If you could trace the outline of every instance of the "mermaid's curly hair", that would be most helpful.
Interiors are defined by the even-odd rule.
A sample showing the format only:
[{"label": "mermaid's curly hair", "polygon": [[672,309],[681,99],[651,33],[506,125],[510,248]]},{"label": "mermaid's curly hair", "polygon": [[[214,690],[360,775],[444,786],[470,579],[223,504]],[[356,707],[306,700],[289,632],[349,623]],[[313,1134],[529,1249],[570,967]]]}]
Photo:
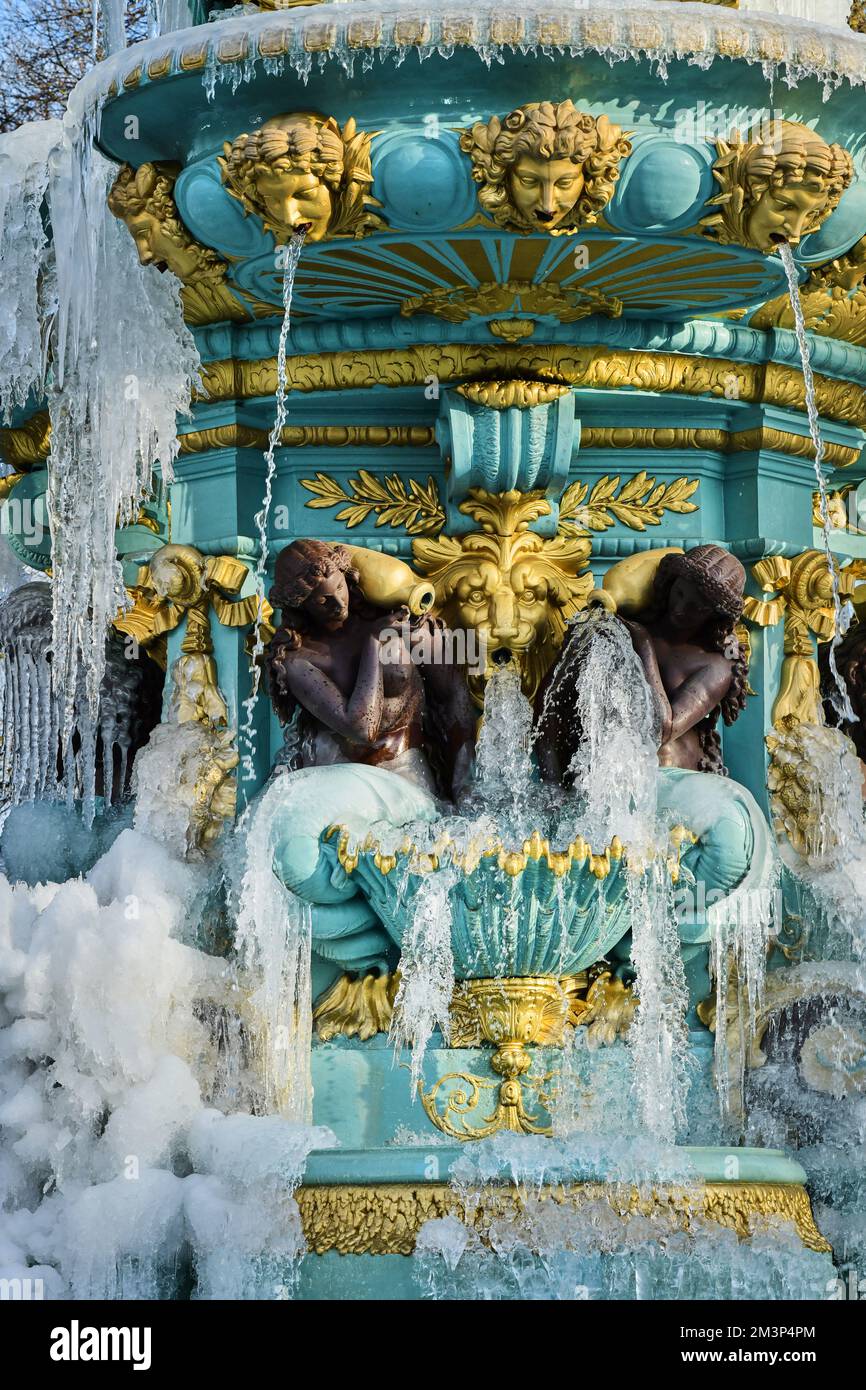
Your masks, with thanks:
[{"label": "mermaid's curly hair", "polygon": [[349,592],[350,610],[357,611],[365,605],[357,570],[353,566],[350,553],[344,546],[311,539],[297,539],[281,552],[276,562],[274,582],[269,597],[275,610],[281,610],[281,621],[268,649],[267,670],[270,695],[279,718],[283,724],[292,718],[297,703],[284,683],[282,667],[286,654],[298,649],[312,625],[303,608],[305,601],[321,581],[336,572],[344,574]]}]

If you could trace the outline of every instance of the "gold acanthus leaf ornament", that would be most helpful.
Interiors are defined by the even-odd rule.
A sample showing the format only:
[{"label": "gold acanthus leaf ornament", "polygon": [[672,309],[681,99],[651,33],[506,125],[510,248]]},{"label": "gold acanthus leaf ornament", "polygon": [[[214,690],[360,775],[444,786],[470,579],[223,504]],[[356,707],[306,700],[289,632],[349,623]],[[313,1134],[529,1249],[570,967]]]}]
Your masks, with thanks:
[{"label": "gold acanthus leaf ornament", "polygon": [[181,281],[184,316],[188,323],[198,326],[222,320],[246,321],[253,317],[251,310],[229,290],[226,281],[228,266],[215,251],[197,241],[182,222],[174,197],[174,186],[181,166],[168,163],[145,163],[135,170],[128,164],[122,168],[108,195],[108,205],[113,214],[126,224],[134,240],[142,264],[170,270]]},{"label": "gold acanthus leaf ornament", "polygon": [[381,481],[368,471],[361,469],[356,478],[348,478],[345,485],[333,477],[319,472],[314,479],[301,479],[301,485],[315,496],[305,504],[313,509],[341,506],[342,510],[336,513],[336,519],[345,522],[350,530],[372,515],[376,516],[376,526],[404,526],[411,535],[436,534],[445,524],[445,515],[435,480],[429,475],[426,485],[412,478],[405,479],[396,474],[385,476]]},{"label": "gold acanthus leaf ornament", "polygon": [[514,109],[504,117],[494,116],[463,131],[459,147],[470,156],[480,207],[495,224],[512,231],[562,235],[596,223],[613,196],[621,162],[631,153],[632,145],[623,130],[604,115],[597,117],[578,110],[569,98],[559,102],[530,103]]},{"label": "gold acanthus leaf ornament", "polygon": [[506,282],[483,282],[475,286],[464,284],[438,289],[407,298],[401,303],[401,316],[410,317],[420,313],[433,315],[452,323],[462,323],[474,316],[507,315],[517,313],[553,317],[562,323],[574,322],[594,314],[615,318],[620,317],[623,309],[622,301],[593,288],[514,280]]},{"label": "gold acanthus leaf ornament", "polygon": [[855,175],[851,154],[839,144],[828,144],[819,134],[796,122],[774,119],[752,130],[746,138],[739,130],[733,130],[728,140],[718,139],[713,173],[720,190],[709,202],[716,210],[701,222],[704,233],[723,244],[736,244],[769,253],[784,243],[797,246],[806,236],[816,232],[836,208]]},{"label": "gold acanthus leaf ornament", "polygon": [[625,1241],[631,1240],[630,1223],[636,1221],[640,1240],[644,1240],[648,1218],[658,1234],[688,1233],[698,1244],[709,1239],[703,1222],[712,1222],[746,1240],[769,1221],[789,1223],[806,1248],[827,1254],[831,1248],[817,1228],[806,1188],[796,1183],[725,1182],[689,1185],[598,1183],[543,1185],[520,1183],[480,1186],[468,1197],[445,1183],[406,1182],[380,1185],[301,1185],[296,1194],[305,1241],[314,1256],[336,1251],[343,1255],[412,1255],[421,1231],[427,1222],[451,1216],[488,1247],[495,1230],[515,1230],[528,1248],[536,1249],[547,1223],[539,1221],[539,1210],[565,1211],[582,1219],[564,1224],[581,1254],[585,1253],[587,1234],[597,1227],[601,1249],[612,1221],[621,1224]]},{"label": "gold acanthus leaf ornament", "polygon": [[666,483],[658,483],[642,471],[620,486],[620,476],[603,476],[589,491],[588,485],[577,480],[566,489],[560,507],[559,532],[569,536],[587,536],[592,531],[602,531],[618,522],[638,531],[660,524],[665,511],[683,514],[698,510],[697,504],[689,500],[698,488],[700,480],[681,477]]},{"label": "gold acanthus leaf ornament", "polygon": [[218,161],[228,193],[239,201],[245,213],[258,215],[279,244],[287,242],[302,229],[309,244],[341,237],[360,238],[384,227],[383,219],[374,210],[382,205],[372,194],[371,134],[358,131],[352,117],[341,128],[333,117],[302,111],[273,117],[252,133],[244,133],[224,145],[224,155]]}]

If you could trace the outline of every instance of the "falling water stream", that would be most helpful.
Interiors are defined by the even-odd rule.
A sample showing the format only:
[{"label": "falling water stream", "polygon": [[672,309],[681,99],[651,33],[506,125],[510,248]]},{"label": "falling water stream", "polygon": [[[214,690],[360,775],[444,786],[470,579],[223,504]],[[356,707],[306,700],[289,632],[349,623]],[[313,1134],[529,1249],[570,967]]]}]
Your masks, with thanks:
[{"label": "falling water stream", "polygon": [[265,457],[266,467],[265,485],[262,505],[255,518],[258,540],[258,557],[255,573],[258,600],[255,622],[255,639],[251,657],[251,692],[243,703],[245,718],[239,732],[243,744],[242,765],[244,780],[254,780],[257,737],[254,720],[261,682],[261,666],[265,643],[263,634],[265,587],[269,554],[268,531],[276,466],[276,451],[280,446],[287,415],[288,382],[287,377],[287,349],[295,275],[304,241],[304,232],[295,233],[287,246],[280,248],[283,264],[282,293],[283,315],[278,344],[276,403],[274,423],[271,428]]},{"label": "falling water stream", "polygon": [[786,274],[804,380],[806,402],[810,432],[815,451],[814,464],[819,502],[823,543],[831,583],[834,618],[834,634],[829,649],[829,663],[836,689],[830,697],[840,721],[856,721],[845,684],[837,668],[835,649],[844,636],[850,622],[852,610],[850,604],[841,605],[838,571],[832,549],[828,491],[823,466],[825,448],[821,431],[811,357],[800,295],[798,272],[789,243],[783,243],[778,249]]}]

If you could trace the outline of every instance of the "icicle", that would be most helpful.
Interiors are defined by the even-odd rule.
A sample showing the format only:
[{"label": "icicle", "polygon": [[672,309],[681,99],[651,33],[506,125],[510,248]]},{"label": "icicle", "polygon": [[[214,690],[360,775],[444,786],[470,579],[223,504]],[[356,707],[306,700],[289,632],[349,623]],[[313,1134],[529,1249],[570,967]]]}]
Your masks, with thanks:
[{"label": "icicle", "polygon": [[[99,692],[105,664],[105,635],[112,620],[128,603],[115,547],[115,529],[133,520],[142,500],[150,494],[155,470],[161,467],[163,480],[170,480],[177,449],[176,416],[189,413],[192,386],[199,383],[199,360],[192,336],[183,321],[179,284],[173,275],[141,266],[129,231],[109,212],[105,198],[115,169],[93,148],[94,130],[88,126],[66,141],[56,157],[49,193],[58,278],[58,302],[54,388],[49,399],[52,429],[47,498],[51,531],[54,605],[53,688],[61,707],[59,723],[64,747],[76,727],[81,741],[82,767],[93,772]],[[84,784],[85,799],[92,809],[94,789],[90,774]]]},{"label": "icicle", "polygon": [[97,62],[100,46],[107,56],[126,48],[127,43],[126,24],[126,0],[92,0],[92,12],[93,22],[92,29],[93,61]]},{"label": "icicle", "polygon": [[59,120],[29,124],[12,133],[0,136],[0,244],[4,271],[0,280],[0,418],[8,422],[14,409],[25,405],[31,395],[37,399],[44,393],[46,358],[46,282],[52,253],[45,231],[42,214],[49,178],[50,156],[62,140],[63,130]]}]

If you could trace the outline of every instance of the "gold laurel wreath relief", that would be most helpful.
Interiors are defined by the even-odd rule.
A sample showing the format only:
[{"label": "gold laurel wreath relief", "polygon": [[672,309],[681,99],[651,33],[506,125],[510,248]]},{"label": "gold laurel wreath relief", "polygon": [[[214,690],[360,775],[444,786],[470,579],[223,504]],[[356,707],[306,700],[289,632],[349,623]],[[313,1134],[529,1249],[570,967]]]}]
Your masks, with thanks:
[{"label": "gold laurel wreath relief", "polygon": [[413,478],[403,479],[398,474],[386,475],[381,481],[366,470],[359,470],[357,478],[349,478],[345,486],[330,475],[319,472],[314,480],[302,478],[301,485],[315,496],[305,504],[312,509],[342,507],[335,519],[342,521],[351,529],[374,515],[378,526],[404,527],[410,535],[437,534],[445,524],[445,511],[441,504],[437,484],[431,475],[425,485]]},{"label": "gold laurel wreath relief", "polygon": [[665,511],[683,514],[698,511],[698,505],[690,500],[699,485],[699,480],[680,477],[669,483],[657,483],[642,470],[620,487],[620,476],[605,476],[598,480],[590,491],[586,484],[576,481],[567,488],[560,505],[559,532],[565,536],[586,536],[592,531],[603,531],[618,522],[632,529],[642,532],[648,526],[659,525]]},{"label": "gold laurel wreath relief", "polygon": [[[592,487],[578,480],[567,488],[560,506],[559,535],[574,538],[609,529],[616,521],[638,532],[660,524],[666,511],[685,515],[699,509],[691,499],[699,485],[699,480],[680,477],[668,483],[658,483],[643,470],[621,484],[621,475],[601,477]],[[359,470],[358,476],[343,483],[320,471],[314,479],[301,479],[301,485],[315,496],[305,504],[312,509],[342,507],[336,515],[350,530],[374,515],[378,526],[404,527],[410,535],[436,535],[442,530],[446,518],[435,479],[429,475],[426,484],[394,474],[378,478],[367,470]]]}]

